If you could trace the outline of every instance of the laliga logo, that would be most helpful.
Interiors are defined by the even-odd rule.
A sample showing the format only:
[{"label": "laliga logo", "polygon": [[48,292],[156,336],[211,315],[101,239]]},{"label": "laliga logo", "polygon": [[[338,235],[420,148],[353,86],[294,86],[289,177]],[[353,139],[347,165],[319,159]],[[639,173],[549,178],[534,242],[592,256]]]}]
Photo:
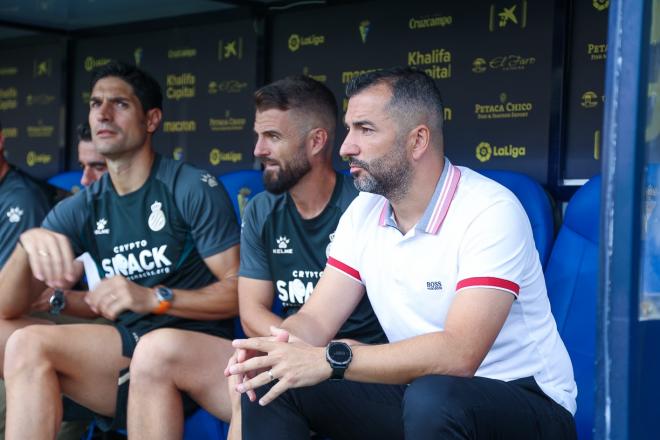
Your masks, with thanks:
[{"label": "laliga logo", "polygon": [[609,0],[593,0],[592,4],[595,9],[599,11],[603,11],[609,7]]},{"label": "laliga logo", "polygon": [[476,158],[482,163],[487,161],[491,159],[492,154],[492,150],[491,145],[487,142],[482,142],[477,145],[476,150]]},{"label": "laliga logo", "polygon": [[149,217],[148,221],[148,225],[152,231],[156,232],[162,230],[166,222],[164,213],[161,209],[162,205],[160,202],[156,201],[151,205],[151,210],[152,212]]},{"label": "laliga logo", "polygon": [[297,51],[300,47],[300,38],[298,34],[293,34],[289,37],[288,42],[288,46],[289,50],[293,52]]}]

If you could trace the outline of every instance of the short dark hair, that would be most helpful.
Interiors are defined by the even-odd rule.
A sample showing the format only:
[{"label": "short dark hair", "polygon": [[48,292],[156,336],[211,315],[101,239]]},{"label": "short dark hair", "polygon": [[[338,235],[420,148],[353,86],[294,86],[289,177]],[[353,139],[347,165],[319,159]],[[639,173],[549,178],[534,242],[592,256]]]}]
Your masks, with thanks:
[{"label": "short dark hair", "polygon": [[319,118],[321,122],[328,131],[329,143],[333,142],[337,121],[338,107],[334,94],[322,83],[312,78],[302,75],[289,76],[262,87],[254,93],[255,104],[258,112],[273,109],[278,109],[283,111],[292,110],[298,110],[305,115],[312,115]]},{"label": "short dark hair", "polygon": [[92,141],[91,130],[90,126],[88,122],[83,122],[77,126],[77,130],[78,140],[80,142],[90,142]]},{"label": "short dark hair", "polygon": [[113,61],[95,69],[92,73],[90,85],[90,91],[94,89],[95,84],[100,80],[107,77],[116,77],[131,85],[133,92],[139,100],[145,113],[149,110],[156,108],[162,110],[162,104],[163,98],[160,84],[148,73],[133,65],[117,61]]},{"label": "short dark hair", "polygon": [[388,107],[397,114],[397,119],[414,124],[418,123],[417,121],[426,119],[431,129],[442,131],[443,119],[443,105],[440,92],[434,80],[421,70],[409,67],[395,67],[366,73],[351,80],[346,86],[346,95],[349,99],[367,88],[381,84],[386,84],[393,94]]}]

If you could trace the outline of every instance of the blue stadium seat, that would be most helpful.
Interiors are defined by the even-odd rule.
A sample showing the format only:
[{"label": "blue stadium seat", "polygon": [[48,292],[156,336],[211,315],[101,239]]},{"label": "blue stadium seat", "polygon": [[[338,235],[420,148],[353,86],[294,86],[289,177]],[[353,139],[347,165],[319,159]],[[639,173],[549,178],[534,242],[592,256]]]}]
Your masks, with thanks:
[{"label": "blue stadium seat", "polygon": [[229,429],[229,425],[218,419],[200,407],[198,410],[186,419],[184,427],[184,433],[183,440],[222,440],[226,439]]},{"label": "blue stadium seat", "polygon": [[70,192],[74,193],[82,189],[83,187],[80,182],[82,175],[82,171],[69,171],[54,176],[48,179],[48,183],[53,186],[60,189]]},{"label": "blue stadium seat", "polygon": [[[225,440],[228,434],[229,426],[228,424],[216,418],[205,410],[203,408],[199,408],[185,420],[183,440]],[[91,422],[82,440],[93,440],[96,423]],[[124,435],[128,435],[125,430],[117,430],[116,433]]]},{"label": "blue stadium seat", "polygon": [[539,183],[530,177],[522,173],[512,171],[494,170],[478,170],[479,173],[499,183],[507,188],[514,193],[521,203],[526,212],[531,224],[536,247],[539,255],[542,266],[545,267],[547,263],[553,243],[554,231],[554,219],[549,196],[544,190]]},{"label": "blue stadium seat", "polygon": [[597,175],[576,192],[569,202],[545,272],[549,298],[558,329],[571,358],[578,390],[576,421],[579,440],[590,440],[593,436],[595,393],[595,356],[597,289],[598,282],[601,178]]},{"label": "blue stadium seat", "polygon": [[248,201],[258,193],[264,190],[262,178],[262,172],[257,170],[242,170],[219,175],[218,177],[225,187],[234,205],[234,209],[239,220],[241,219],[242,212]]}]

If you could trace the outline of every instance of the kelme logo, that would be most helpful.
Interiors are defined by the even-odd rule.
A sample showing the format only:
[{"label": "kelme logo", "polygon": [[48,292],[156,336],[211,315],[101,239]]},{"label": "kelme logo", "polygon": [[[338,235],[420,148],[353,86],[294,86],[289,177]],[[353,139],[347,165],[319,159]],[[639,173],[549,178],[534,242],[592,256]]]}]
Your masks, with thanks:
[{"label": "kelme logo", "polygon": [[487,142],[482,142],[477,145],[476,150],[476,158],[482,163],[487,161],[491,159],[492,153],[492,149],[489,143]]},{"label": "kelme logo", "polygon": [[9,210],[6,214],[10,223],[18,223],[21,219],[22,215],[23,216],[24,212],[20,207],[16,206],[9,209]]}]

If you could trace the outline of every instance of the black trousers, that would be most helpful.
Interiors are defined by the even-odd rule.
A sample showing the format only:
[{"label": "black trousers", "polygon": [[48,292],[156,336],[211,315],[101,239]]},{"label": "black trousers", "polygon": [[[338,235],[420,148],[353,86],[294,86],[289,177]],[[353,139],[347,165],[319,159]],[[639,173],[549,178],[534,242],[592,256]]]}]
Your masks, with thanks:
[{"label": "black trousers", "polygon": [[[414,440],[431,439],[480,439],[524,440],[541,439],[556,440],[577,438],[573,416],[569,412],[544,394],[532,377],[507,382],[479,377],[467,378],[448,376],[424,376],[406,386],[358,383],[347,381],[335,382],[327,381],[315,386],[290,390],[265,407],[251,402],[244,396],[242,402],[243,438],[248,440],[277,439],[310,439],[310,431],[333,440],[402,439]],[[259,390],[258,395],[263,395],[270,388],[266,386]]]}]

